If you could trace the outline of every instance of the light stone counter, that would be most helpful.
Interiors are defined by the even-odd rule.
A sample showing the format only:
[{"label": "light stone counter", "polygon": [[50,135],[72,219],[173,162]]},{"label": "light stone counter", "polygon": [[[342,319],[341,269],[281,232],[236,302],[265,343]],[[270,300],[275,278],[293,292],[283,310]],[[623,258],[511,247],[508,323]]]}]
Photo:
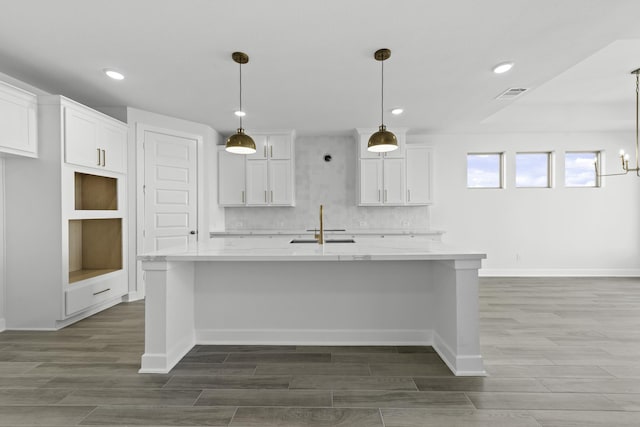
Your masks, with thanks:
[{"label": "light stone counter", "polygon": [[[440,230],[406,229],[329,229],[325,231],[325,236],[366,236],[370,235],[379,237],[394,236],[429,237],[433,240],[440,240],[444,232]],[[313,236],[314,232],[309,229],[301,230],[265,229],[254,229],[250,230],[236,230],[216,231],[210,232],[210,237],[214,238],[225,237],[259,237],[298,236]]]},{"label": "light stone counter", "polygon": [[482,252],[460,250],[425,238],[359,236],[354,243],[329,243],[321,246],[315,243],[292,244],[287,236],[269,238],[217,238],[182,250],[151,253],[139,256],[146,275],[145,346],[140,373],[167,373],[195,344],[328,345],[431,345],[456,375],[485,375],[480,352],[478,322],[478,271],[485,256]]}]

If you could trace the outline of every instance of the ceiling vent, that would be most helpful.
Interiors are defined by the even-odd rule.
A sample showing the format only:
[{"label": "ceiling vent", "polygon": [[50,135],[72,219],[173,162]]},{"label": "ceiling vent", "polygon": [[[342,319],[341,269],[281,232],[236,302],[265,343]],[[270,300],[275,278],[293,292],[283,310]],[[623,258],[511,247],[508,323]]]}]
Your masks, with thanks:
[{"label": "ceiling vent", "polygon": [[510,88],[505,91],[496,97],[496,99],[501,100],[508,100],[515,99],[528,90],[527,88]]}]

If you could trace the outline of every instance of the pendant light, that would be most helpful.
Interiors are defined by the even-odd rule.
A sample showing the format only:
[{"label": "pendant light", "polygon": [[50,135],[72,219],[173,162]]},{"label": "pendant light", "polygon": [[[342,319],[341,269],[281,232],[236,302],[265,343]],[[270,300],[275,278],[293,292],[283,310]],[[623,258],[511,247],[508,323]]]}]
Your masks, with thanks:
[{"label": "pendant light", "polygon": [[385,152],[392,151],[398,148],[398,144],[396,136],[391,132],[386,130],[384,123],[384,61],[390,57],[391,53],[390,49],[379,49],[374,53],[374,57],[376,60],[381,62],[382,77],[381,94],[381,124],[379,127],[379,131],[372,134],[368,142],[368,151],[375,152]]},{"label": "pendant light", "polygon": [[[225,150],[232,153],[241,154],[251,154],[256,152],[256,147],[255,143],[251,137],[244,133],[244,129],[242,127],[242,115],[238,114],[240,125],[236,133],[230,136],[226,141]],[[248,63],[249,59],[248,55],[242,52],[233,52],[232,59],[239,64],[240,72],[240,78],[239,93],[240,95],[239,112],[242,112],[242,64]]]}]

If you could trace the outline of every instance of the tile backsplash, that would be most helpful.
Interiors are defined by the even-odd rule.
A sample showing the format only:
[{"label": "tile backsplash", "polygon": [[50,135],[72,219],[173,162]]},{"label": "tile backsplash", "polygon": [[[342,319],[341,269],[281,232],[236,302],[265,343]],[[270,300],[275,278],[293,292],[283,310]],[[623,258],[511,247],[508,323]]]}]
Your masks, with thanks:
[{"label": "tile backsplash", "polygon": [[[266,229],[297,230],[318,227],[319,221],[319,205],[324,204],[324,219],[325,229],[342,228],[350,230],[365,229],[386,229],[425,230],[429,228],[429,212],[427,206],[411,207],[358,207],[356,203],[357,165],[355,141],[353,137],[343,136],[316,136],[312,137],[297,137],[295,143],[295,181],[296,207],[267,207],[225,208],[225,218],[226,230],[262,230]],[[331,162],[325,162],[325,155],[331,155]]]}]

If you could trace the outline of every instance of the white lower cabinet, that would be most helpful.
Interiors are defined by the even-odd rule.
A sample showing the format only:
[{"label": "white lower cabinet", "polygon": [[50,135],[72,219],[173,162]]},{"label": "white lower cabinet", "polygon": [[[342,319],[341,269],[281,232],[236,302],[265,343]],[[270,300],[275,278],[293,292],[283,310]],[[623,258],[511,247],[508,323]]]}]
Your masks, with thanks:
[{"label": "white lower cabinet", "polygon": [[294,135],[292,131],[281,131],[268,133],[250,132],[256,144],[256,153],[249,155],[232,154],[224,151],[224,147],[219,147],[218,156],[218,201],[220,206],[231,207],[245,206],[249,207],[262,206],[295,206],[295,198],[293,142]]},{"label": "white lower cabinet", "polygon": [[5,83],[0,81],[0,153],[4,153],[27,157],[38,157],[37,131],[37,96],[31,93]]},{"label": "white lower cabinet", "polygon": [[[97,149],[92,166],[80,166],[82,155],[68,162],[63,153],[75,152],[73,143],[67,147],[66,129],[77,138],[91,137],[97,129],[91,124],[84,124],[78,117],[72,130],[66,127],[65,112],[86,109],[89,117],[99,117],[117,132],[126,131],[127,126],[62,97],[45,96],[38,106],[39,137],[42,148],[37,161],[13,156],[5,160],[5,239],[6,251],[5,292],[7,329],[57,329],[121,301],[128,290],[127,258],[126,175],[105,167],[97,168]],[[124,145],[120,162],[126,166]],[[105,160],[101,152],[101,163],[109,164],[109,158]]]}]

